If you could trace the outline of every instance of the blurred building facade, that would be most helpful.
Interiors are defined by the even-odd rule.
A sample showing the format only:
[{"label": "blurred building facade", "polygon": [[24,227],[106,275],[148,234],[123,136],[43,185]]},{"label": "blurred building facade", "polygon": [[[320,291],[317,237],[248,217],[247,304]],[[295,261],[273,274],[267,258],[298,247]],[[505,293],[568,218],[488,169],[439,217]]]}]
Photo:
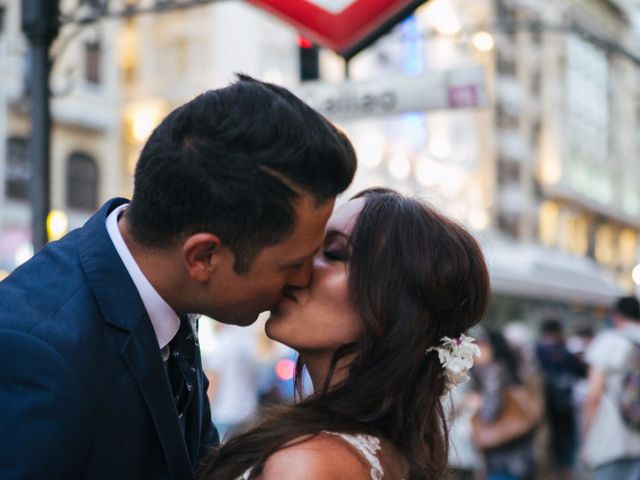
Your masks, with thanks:
[{"label": "blurred building facade", "polygon": [[[117,45],[104,39],[118,37],[120,28],[117,24],[105,22],[99,28],[77,30],[65,29],[51,51],[52,71],[50,86],[52,94],[51,113],[53,126],[51,139],[51,208],[65,212],[66,229],[79,227],[105,198],[119,194],[122,190],[121,184],[126,182],[118,160],[121,156],[120,140],[122,133],[120,100],[121,96],[120,73],[116,67]],[[2,79],[0,86],[0,234],[0,269],[9,270],[29,257],[32,252],[29,189],[31,170],[27,157],[27,143],[30,133],[27,78],[29,74],[28,45],[20,30],[20,2],[16,0],[0,1],[0,67]]]},{"label": "blurred building facade", "polygon": [[[355,84],[373,79],[413,78],[418,82],[431,72],[447,72],[480,65],[484,70],[488,106],[475,109],[446,109],[385,114],[361,108],[357,115],[328,114],[350,135],[358,151],[361,165],[350,193],[366,186],[383,184],[423,197],[476,231],[487,252],[496,294],[605,306],[619,292],[633,290],[631,272],[640,261],[640,63],[630,52],[639,51],[632,9],[623,1],[591,0],[431,0],[392,32],[355,57],[349,64],[349,80]],[[70,228],[77,226],[107,197],[131,194],[133,170],[139,150],[155,124],[169,111],[205,89],[226,85],[240,71],[303,92],[346,81],[344,62],[332,52],[320,49],[310,65],[303,63],[309,51],[293,29],[244,2],[228,1],[175,11],[106,19],[86,27],[73,22],[64,27],[53,51],[52,208],[66,211]],[[24,77],[28,72],[27,46],[19,31],[19,0],[0,0],[0,179],[0,269],[10,270],[28,253],[29,207],[26,191],[29,171],[25,146],[29,131]],[[78,18],[91,10],[91,2],[64,1],[61,8],[69,18]],[[301,77],[314,82],[301,89]]]}]

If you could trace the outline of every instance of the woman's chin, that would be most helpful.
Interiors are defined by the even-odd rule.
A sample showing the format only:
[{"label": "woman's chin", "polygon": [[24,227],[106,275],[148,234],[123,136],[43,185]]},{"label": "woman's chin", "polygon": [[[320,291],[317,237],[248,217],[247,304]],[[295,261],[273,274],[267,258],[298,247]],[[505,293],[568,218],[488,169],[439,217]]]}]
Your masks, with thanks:
[{"label": "woman's chin", "polygon": [[282,341],[281,335],[278,334],[278,324],[283,320],[281,313],[276,311],[272,311],[270,317],[266,320],[265,327],[265,333],[268,338],[274,341],[281,343],[286,343]]}]

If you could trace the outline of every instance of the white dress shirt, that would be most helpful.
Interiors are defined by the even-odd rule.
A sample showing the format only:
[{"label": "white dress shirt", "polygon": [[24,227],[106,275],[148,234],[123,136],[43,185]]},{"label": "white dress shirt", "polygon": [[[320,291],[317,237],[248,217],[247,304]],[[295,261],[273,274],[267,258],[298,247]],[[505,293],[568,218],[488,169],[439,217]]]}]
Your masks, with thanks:
[{"label": "white dress shirt", "polygon": [[118,227],[118,219],[121,213],[127,208],[128,204],[124,204],[113,210],[107,218],[106,225],[108,233],[141,298],[152,325],[162,354],[162,358],[166,361],[169,355],[169,349],[168,345],[180,328],[180,319],[174,310],[166,303],[144,275],[128,248]]}]

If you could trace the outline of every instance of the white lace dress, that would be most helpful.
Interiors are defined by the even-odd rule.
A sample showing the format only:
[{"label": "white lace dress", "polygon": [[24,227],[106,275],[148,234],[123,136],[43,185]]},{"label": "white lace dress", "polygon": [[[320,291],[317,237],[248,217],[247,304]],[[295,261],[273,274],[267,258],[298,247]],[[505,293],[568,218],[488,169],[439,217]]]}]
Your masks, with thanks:
[{"label": "white lace dress", "polygon": [[[325,431],[322,433],[338,436],[360,453],[370,467],[371,480],[383,480],[384,472],[377,454],[381,449],[380,440],[374,436],[363,434],[351,434]],[[251,473],[252,469],[248,469],[238,480],[248,480]]]}]

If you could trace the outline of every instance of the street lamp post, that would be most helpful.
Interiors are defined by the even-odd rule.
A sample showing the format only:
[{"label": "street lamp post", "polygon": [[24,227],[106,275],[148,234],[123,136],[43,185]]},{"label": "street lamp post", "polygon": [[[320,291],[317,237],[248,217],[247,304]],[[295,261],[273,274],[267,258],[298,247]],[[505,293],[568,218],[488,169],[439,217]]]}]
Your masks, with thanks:
[{"label": "street lamp post", "polygon": [[49,49],[58,32],[59,27],[58,10],[58,0],[22,0],[22,29],[30,43],[30,70],[28,78],[31,122],[31,132],[28,148],[28,156],[31,169],[30,192],[32,211],[32,234],[34,251],[38,250],[47,243],[46,219],[50,208],[50,141],[51,133],[49,76],[50,68]]}]

